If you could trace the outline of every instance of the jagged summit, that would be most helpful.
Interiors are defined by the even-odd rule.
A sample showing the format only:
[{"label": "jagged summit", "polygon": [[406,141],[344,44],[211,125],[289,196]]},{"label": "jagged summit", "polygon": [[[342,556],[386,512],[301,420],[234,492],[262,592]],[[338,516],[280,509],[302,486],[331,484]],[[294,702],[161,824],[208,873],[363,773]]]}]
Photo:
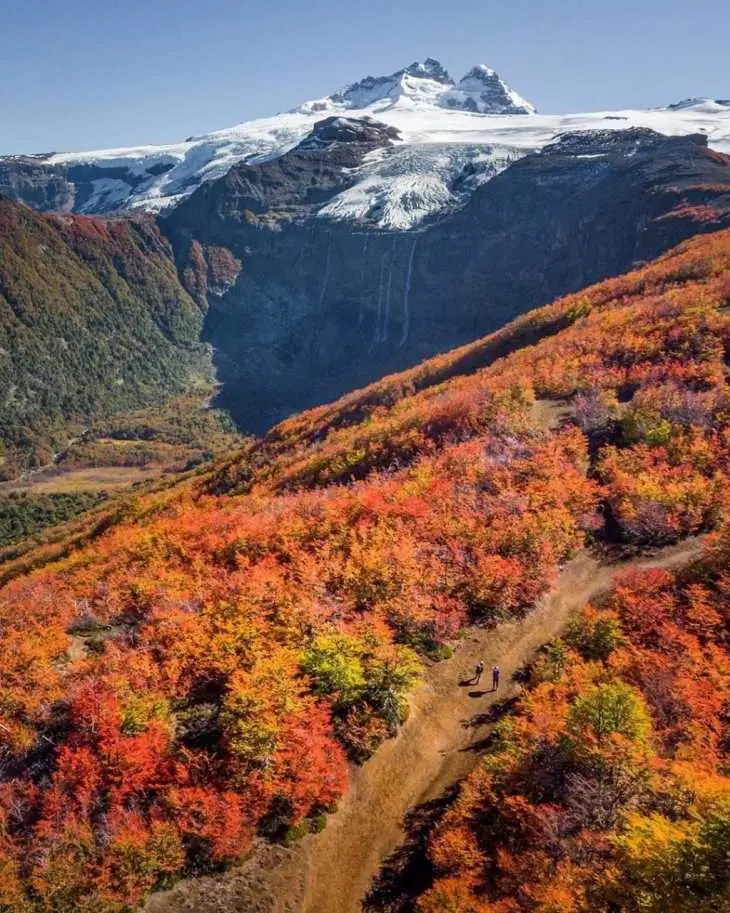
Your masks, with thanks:
[{"label": "jagged summit", "polygon": [[454,85],[453,79],[439,61],[429,57],[423,62],[415,62],[389,75],[375,77],[370,75],[335,92],[332,96],[302,105],[298,110],[318,111],[328,109],[332,107],[354,109],[388,106],[397,103],[401,98],[423,104],[436,104],[440,95]]},{"label": "jagged summit", "polygon": [[453,107],[485,114],[536,114],[536,108],[501,80],[496,71],[484,65],[478,65],[471,69],[460,81],[458,85],[442,99],[442,103],[449,107]]},{"label": "jagged summit", "polygon": [[339,110],[383,109],[397,106],[422,108],[447,108],[485,114],[535,114],[535,108],[499,78],[495,71],[484,65],[475,66],[456,84],[448,72],[437,59],[429,57],[423,62],[415,62],[389,75],[376,77],[369,76],[338,91],[331,96],[306,103],[295,110],[300,112],[311,113]]},{"label": "jagged summit", "polygon": [[408,75],[424,78],[429,78],[445,84],[452,84],[453,81],[448,72],[437,59],[429,57],[423,63],[417,62],[412,63],[409,67],[404,68],[403,72],[410,74]]}]

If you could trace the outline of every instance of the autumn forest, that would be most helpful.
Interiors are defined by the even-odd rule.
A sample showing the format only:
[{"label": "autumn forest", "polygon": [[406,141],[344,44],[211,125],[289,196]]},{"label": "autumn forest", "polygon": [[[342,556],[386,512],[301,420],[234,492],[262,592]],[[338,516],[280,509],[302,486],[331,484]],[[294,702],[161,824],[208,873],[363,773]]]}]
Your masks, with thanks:
[{"label": "autumn forest", "polygon": [[[701,557],[681,568],[620,574],[612,592],[583,611],[525,664],[517,700],[497,719],[483,756],[429,836],[427,887],[410,901],[418,913],[717,913],[730,912],[730,518],[727,513],[730,466],[730,230],[696,237],[646,265],[525,314],[494,334],[282,422],[266,435],[162,485],[128,494],[4,567],[0,603],[0,906],[3,913],[132,913],[148,895],[182,878],[226,871],[262,840],[289,845],[326,827],[354,771],[399,731],[424,668],[453,654],[470,625],[489,630],[530,613],[572,558],[589,548],[607,562],[697,539]],[[158,243],[144,226],[131,229],[125,245]]]}]

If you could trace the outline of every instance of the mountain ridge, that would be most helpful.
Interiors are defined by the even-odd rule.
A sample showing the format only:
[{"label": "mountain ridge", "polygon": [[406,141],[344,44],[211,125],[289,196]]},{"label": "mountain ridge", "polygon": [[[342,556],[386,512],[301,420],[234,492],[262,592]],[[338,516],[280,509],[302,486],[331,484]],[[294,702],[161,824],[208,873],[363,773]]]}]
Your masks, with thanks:
[{"label": "mountain ridge", "polygon": [[387,76],[368,77],[349,85],[322,99],[308,102],[294,108],[293,111],[322,112],[341,105],[352,108],[374,107],[382,103],[394,105],[404,101],[415,105],[424,104],[485,114],[535,114],[536,109],[500,79],[497,72],[483,64],[474,65],[457,84],[437,59],[428,58],[422,63],[417,61]]}]

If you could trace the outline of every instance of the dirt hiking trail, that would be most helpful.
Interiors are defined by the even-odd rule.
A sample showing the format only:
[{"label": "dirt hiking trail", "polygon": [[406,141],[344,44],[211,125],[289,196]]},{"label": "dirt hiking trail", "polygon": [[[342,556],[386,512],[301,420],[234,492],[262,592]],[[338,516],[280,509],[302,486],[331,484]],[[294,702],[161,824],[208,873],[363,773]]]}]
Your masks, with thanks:
[{"label": "dirt hiking trail", "polygon": [[[387,858],[404,840],[403,818],[411,808],[438,797],[473,768],[501,703],[520,691],[512,677],[540,647],[559,634],[574,611],[608,591],[616,574],[627,569],[669,568],[684,565],[700,554],[701,541],[691,540],[641,559],[605,564],[585,552],[565,566],[555,587],[526,618],[505,623],[494,629],[470,628],[450,659],[427,666],[422,683],[410,697],[410,716],[396,737],[384,743],[370,760],[352,771],[349,791],[321,834],[307,836],[292,849],[262,844],[244,864],[221,876],[180,882],[172,890],[152,896],[143,910],[150,913],[359,913],[370,884]],[[480,685],[465,685],[479,659],[486,665]],[[496,694],[491,690],[491,666],[496,663],[501,667],[501,686]]]}]

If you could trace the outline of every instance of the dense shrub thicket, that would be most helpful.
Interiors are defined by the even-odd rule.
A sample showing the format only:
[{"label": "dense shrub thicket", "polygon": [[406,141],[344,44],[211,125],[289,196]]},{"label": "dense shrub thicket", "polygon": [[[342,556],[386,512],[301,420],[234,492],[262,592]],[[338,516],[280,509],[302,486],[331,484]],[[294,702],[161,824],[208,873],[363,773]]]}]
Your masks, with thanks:
[{"label": "dense shrub thicket", "polygon": [[16,492],[6,495],[0,494],[0,549],[33,535],[48,527],[63,523],[99,504],[106,496],[106,492],[71,492],[40,494]]}]

